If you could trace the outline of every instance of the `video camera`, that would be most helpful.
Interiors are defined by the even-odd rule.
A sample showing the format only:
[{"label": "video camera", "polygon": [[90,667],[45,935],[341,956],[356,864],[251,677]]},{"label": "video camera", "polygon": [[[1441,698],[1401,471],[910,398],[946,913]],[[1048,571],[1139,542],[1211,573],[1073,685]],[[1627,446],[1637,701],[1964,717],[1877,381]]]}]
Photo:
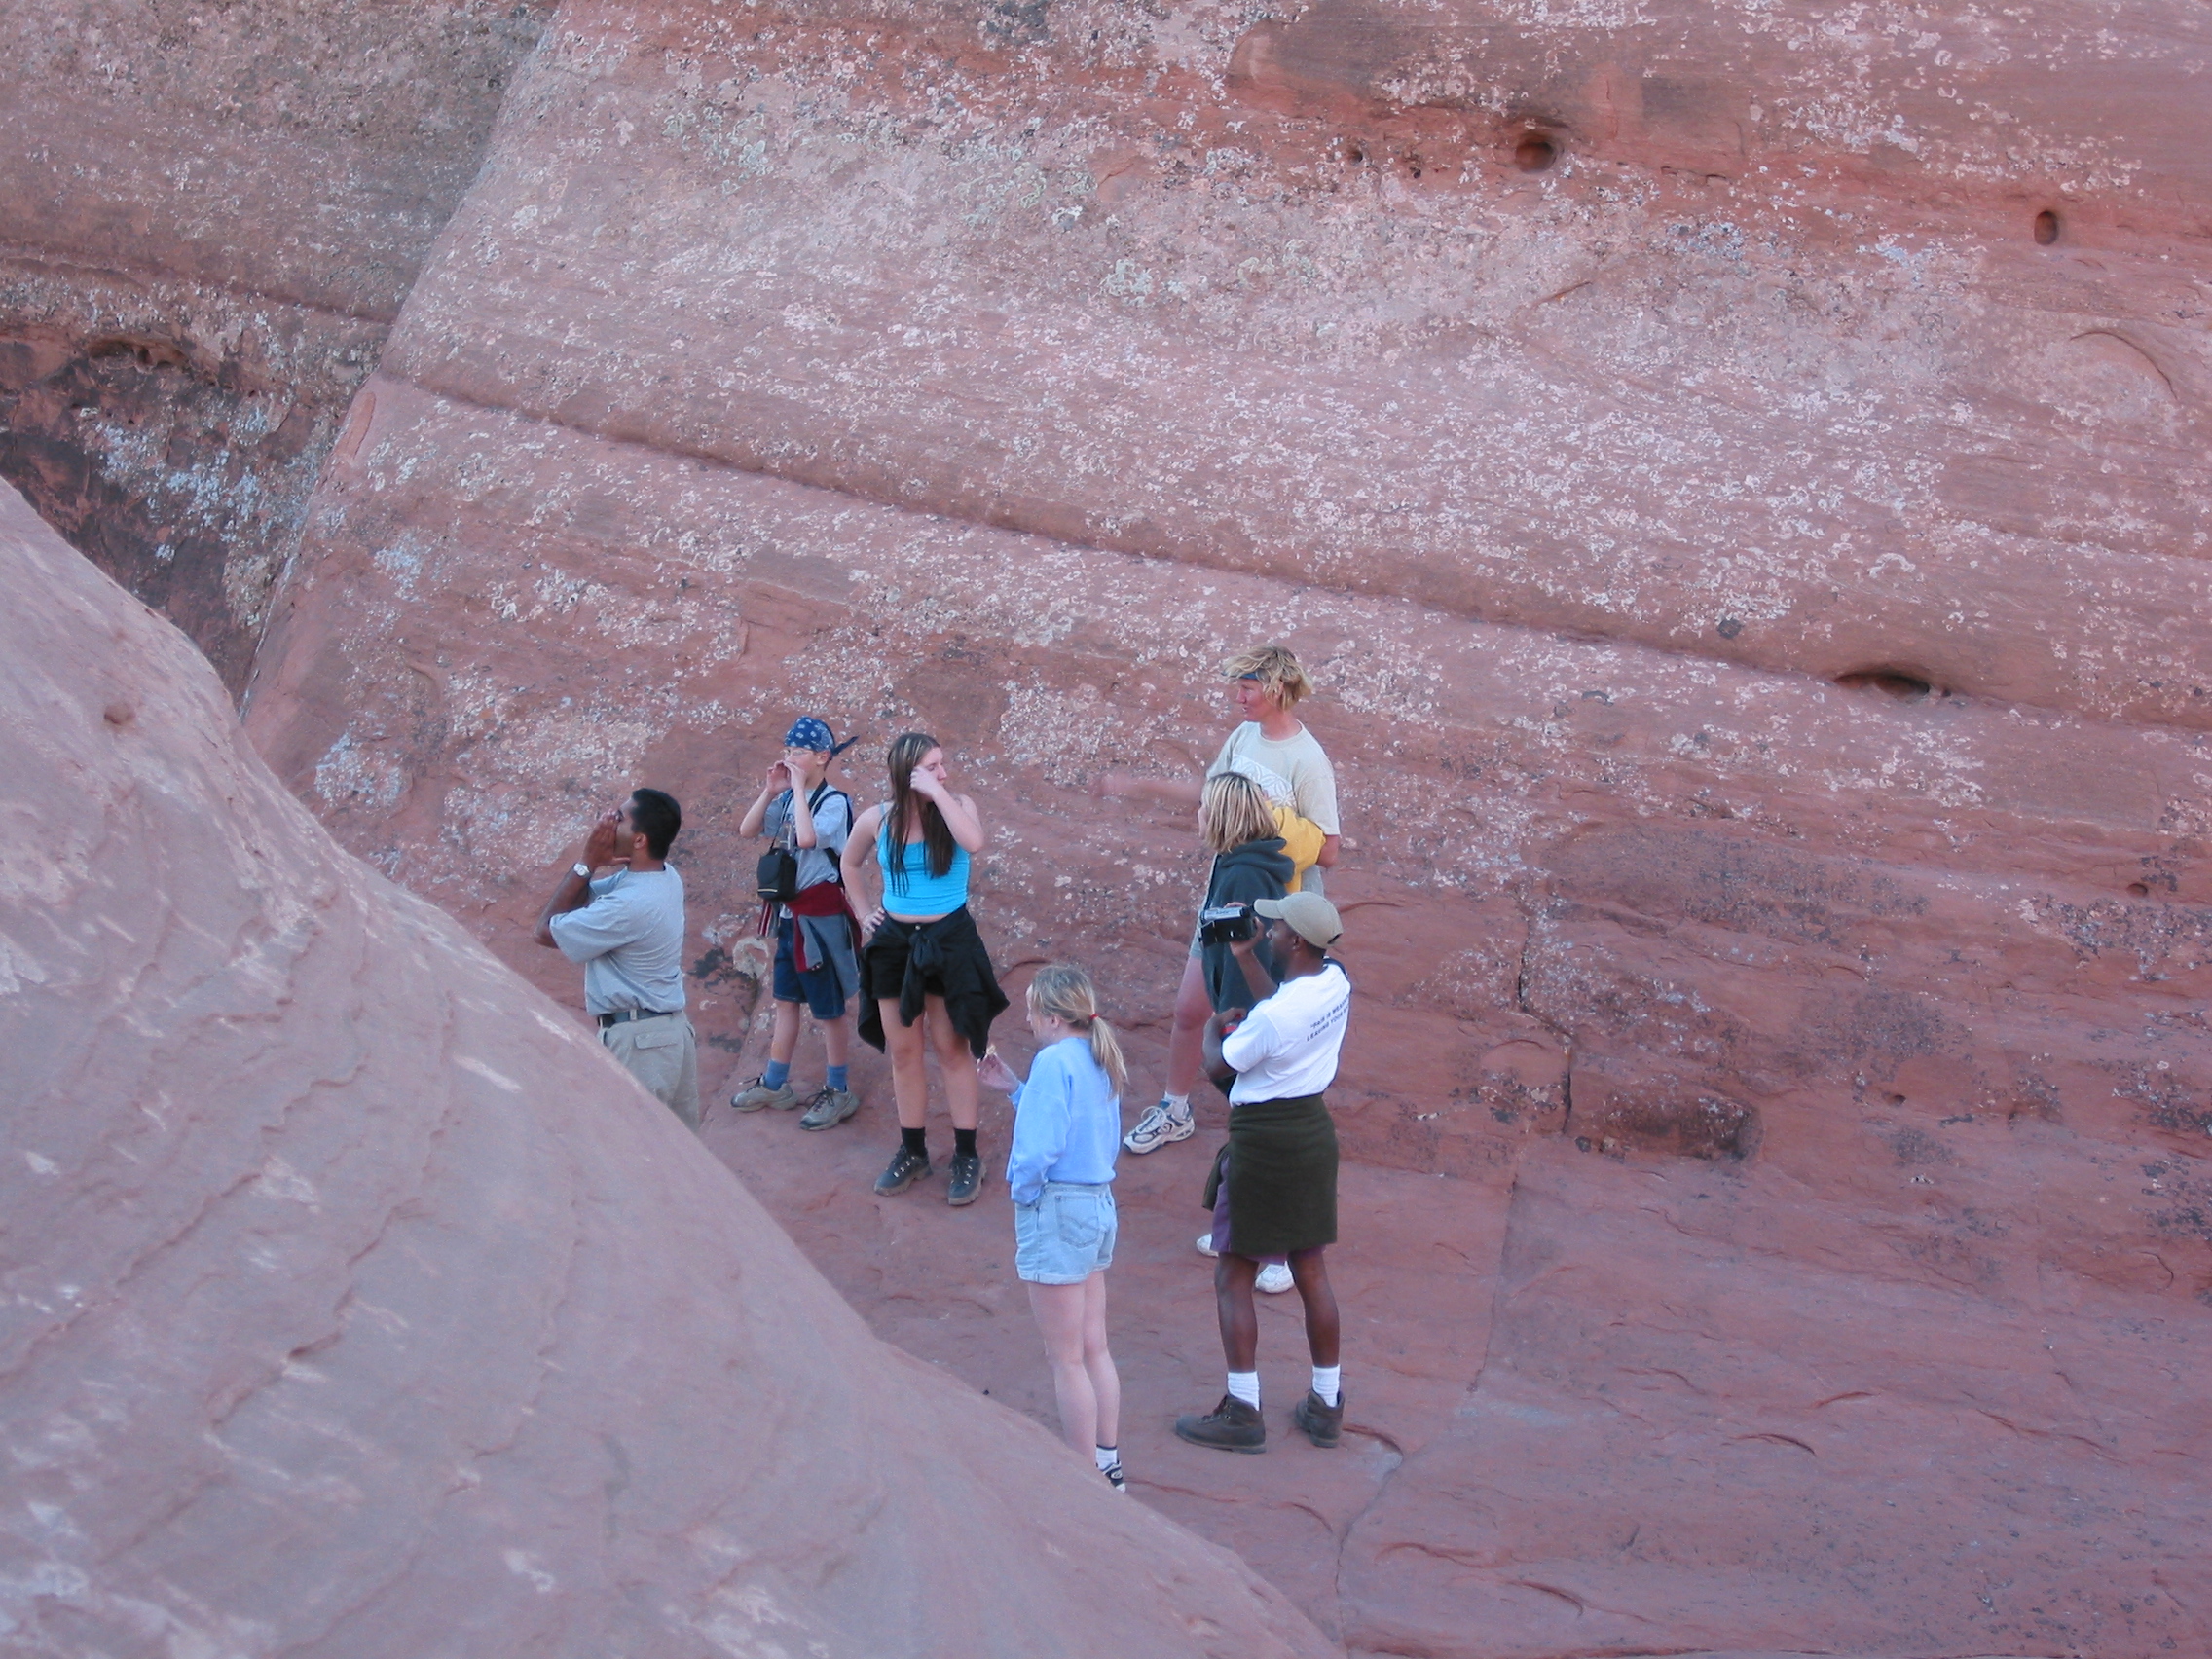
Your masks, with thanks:
[{"label": "video camera", "polygon": [[1255,916],[1250,906],[1240,903],[1202,907],[1199,914],[1201,945],[1228,944],[1252,939],[1256,928]]}]

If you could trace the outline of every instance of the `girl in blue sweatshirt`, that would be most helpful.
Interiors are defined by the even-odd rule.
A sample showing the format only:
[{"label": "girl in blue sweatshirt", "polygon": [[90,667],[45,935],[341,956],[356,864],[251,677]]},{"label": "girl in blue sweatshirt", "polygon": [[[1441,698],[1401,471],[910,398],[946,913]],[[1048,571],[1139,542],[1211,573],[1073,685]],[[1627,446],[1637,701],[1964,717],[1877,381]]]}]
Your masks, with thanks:
[{"label": "girl in blue sweatshirt", "polygon": [[1042,1046],[1024,1083],[993,1049],[977,1066],[978,1081],[1014,1097],[1015,1120],[1007,1172],[1015,1219],[1017,1275],[1025,1282],[1051,1366],[1063,1434],[1076,1449],[1091,1448],[1100,1473],[1119,1491],[1124,1487],[1117,1450],[1121,1383],[1107,1342],[1105,1273],[1112,1261],[1119,1224],[1112,1187],[1121,1134],[1120,1095],[1127,1075],[1119,1043],[1098,1011],[1093,983],[1081,967],[1053,963],[1037,972],[1027,993],[1027,1021]]}]

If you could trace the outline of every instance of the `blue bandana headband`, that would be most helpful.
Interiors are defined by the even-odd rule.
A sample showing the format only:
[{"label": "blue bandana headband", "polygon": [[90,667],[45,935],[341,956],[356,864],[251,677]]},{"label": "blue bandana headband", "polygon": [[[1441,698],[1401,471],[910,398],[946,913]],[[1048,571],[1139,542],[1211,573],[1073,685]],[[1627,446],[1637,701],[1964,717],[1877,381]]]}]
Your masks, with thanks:
[{"label": "blue bandana headband", "polygon": [[857,737],[840,744],[834,742],[833,732],[828,723],[815,717],[807,716],[796,719],[784,736],[783,745],[786,749],[799,748],[834,756],[857,742]]}]

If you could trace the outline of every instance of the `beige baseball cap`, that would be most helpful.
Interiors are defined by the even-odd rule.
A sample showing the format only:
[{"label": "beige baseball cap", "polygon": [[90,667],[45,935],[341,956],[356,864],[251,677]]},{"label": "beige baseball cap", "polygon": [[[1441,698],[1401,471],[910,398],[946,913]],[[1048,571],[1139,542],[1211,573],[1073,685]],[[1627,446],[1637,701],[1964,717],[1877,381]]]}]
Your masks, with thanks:
[{"label": "beige baseball cap", "polygon": [[1298,891],[1278,900],[1262,899],[1255,902],[1253,907],[1256,913],[1264,917],[1283,919],[1309,943],[1324,949],[1335,943],[1342,935],[1342,924],[1337,909],[1322,895]]}]

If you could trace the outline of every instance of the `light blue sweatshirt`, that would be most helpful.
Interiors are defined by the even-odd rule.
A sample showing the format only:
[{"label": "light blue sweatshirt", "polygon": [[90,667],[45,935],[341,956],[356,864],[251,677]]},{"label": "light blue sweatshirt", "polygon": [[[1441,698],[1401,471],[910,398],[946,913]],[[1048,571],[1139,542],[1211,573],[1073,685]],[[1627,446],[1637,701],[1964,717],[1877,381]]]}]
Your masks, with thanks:
[{"label": "light blue sweatshirt", "polygon": [[1048,1181],[1102,1185],[1113,1182],[1122,1132],[1120,1102],[1107,1075],[1092,1056],[1088,1039],[1070,1036],[1052,1044],[1036,1055],[1027,1080],[1013,1092],[1016,1116],[1006,1174],[1014,1203],[1026,1205],[1038,1202]]}]

